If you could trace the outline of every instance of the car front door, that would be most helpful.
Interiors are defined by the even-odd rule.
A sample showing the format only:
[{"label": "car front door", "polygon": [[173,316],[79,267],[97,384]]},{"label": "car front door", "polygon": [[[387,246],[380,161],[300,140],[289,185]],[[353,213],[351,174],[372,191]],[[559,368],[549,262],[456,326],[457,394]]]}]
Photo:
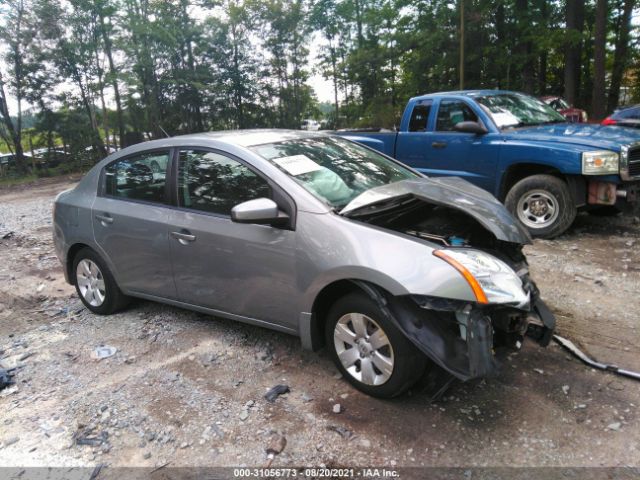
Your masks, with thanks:
[{"label": "car front door", "polygon": [[[142,153],[116,160],[105,167],[101,175],[100,190],[93,204],[92,211],[93,228],[95,240],[112,267],[119,285],[124,291],[172,299],[177,298],[170,260],[167,222],[170,213],[167,183],[167,167],[171,153],[171,149],[157,151]],[[166,166],[154,172],[151,167],[153,163]]]},{"label": "car front door", "polygon": [[204,307],[249,319],[264,321],[297,330],[297,316],[294,311],[296,259],[295,231],[266,225],[232,223],[230,215],[232,207],[247,200],[264,197],[273,198],[273,185],[246,164],[221,152],[199,149],[181,149],[178,155],[176,200],[178,208],[171,213],[169,233],[174,274],[179,300],[188,304]]},{"label": "car front door", "polygon": [[427,156],[428,167],[424,173],[433,176],[459,176],[489,191],[493,191],[498,157],[499,146],[492,143],[493,137],[491,133],[485,134],[463,133],[455,130],[455,125],[464,121],[482,122],[471,104],[461,99],[445,99],[440,100],[435,120],[435,124],[430,143],[427,147]]}]

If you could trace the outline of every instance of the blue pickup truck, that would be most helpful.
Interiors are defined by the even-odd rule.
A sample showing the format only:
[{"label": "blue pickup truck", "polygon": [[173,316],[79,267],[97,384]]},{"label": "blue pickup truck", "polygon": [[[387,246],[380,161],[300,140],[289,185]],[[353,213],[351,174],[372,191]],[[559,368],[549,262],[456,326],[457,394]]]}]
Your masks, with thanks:
[{"label": "blue pickup truck", "polygon": [[605,214],[619,211],[626,204],[635,203],[640,179],[640,131],[625,128],[585,124],[567,123],[564,117],[542,102],[523,93],[495,90],[479,90],[436,93],[412,98],[405,109],[398,131],[341,131],[336,133],[387,154],[429,176],[459,176],[491,192],[537,237],[550,238],[561,234],[572,224],[579,209]]}]

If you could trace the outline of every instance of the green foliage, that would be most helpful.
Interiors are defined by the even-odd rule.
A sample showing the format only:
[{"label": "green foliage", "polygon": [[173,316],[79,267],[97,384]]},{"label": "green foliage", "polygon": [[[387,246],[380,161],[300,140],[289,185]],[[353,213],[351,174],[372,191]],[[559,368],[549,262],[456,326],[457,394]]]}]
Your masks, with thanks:
[{"label": "green foliage", "polygon": [[[62,146],[70,155],[72,168],[84,168],[106,153],[105,144],[123,146],[133,141],[206,130],[265,127],[298,128],[304,118],[323,119],[325,127],[397,126],[407,98],[428,92],[459,88],[460,14],[464,1],[464,87],[525,90],[534,94],[564,94],[566,49],[580,47],[576,104],[583,106],[592,102],[595,0],[568,0],[585,6],[581,30],[566,30],[568,3],[549,0],[285,0],[99,0],[5,0],[0,7],[5,20],[0,26],[0,35],[6,46],[0,51],[9,70],[2,72],[0,83],[20,105],[30,104],[36,113],[29,116],[17,111],[0,117],[0,150],[7,151],[10,144],[21,144],[26,152],[33,148]],[[637,29],[633,26],[625,55],[614,56],[624,32],[623,13],[636,0],[611,0],[608,12],[607,71],[625,72],[621,82],[626,91],[640,97],[640,89],[635,72],[638,68]],[[313,68],[332,83],[332,102],[319,105],[309,81]],[[7,118],[17,126],[18,139],[14,139]]]}]

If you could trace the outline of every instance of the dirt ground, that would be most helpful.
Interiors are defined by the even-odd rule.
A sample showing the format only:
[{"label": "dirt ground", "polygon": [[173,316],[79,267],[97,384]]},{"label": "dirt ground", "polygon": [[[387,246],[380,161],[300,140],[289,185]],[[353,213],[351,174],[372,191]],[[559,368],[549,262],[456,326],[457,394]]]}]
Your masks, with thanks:
[{"label": "dirt ground", "polygon": [[[640,383],[587,367],[553,344],[544,350],[531,342],[506,360],[499,378],[454,385],[439,402],[431,403],[428,392],[417,392],[388,402],[361,395],[338,375],[326,353],[305,352],[295,337],[140,300],[118,315],[100,318],[83,308],[73,288],[66,284],[51,241],[51,206],[56,193],[72,186],[74,179],[60,178],[0,191],[0,366],[17,367],[15,385],[0,391],[0,466],[188,466],[257,466],[265,464],[265,447],[275,431],[286,436],[288,444],[273,466],[629,466],[640,467]],[[573,340],[598,359],[640,372],[640,220],[632,215],[602,218],[581,214],[569,233],[554,241],[537,241],[527,249],[533,275],[544,297],[558,317],[558,333]],[[262,395],[275,384],[287,384],[291,391],[270,404]],[[95,348],[102,345],[114,346],[118,353],[100,361],[91,357]],[[337,402],[345,411],[333,413]],[[78,439],[94,445],[78,445]]]}]

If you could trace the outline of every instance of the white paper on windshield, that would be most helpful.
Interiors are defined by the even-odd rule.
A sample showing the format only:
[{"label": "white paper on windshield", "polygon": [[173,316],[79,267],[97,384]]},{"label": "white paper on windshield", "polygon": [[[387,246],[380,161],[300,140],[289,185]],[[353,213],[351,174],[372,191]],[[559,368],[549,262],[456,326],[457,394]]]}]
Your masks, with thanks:
[{"label": "white paper on windshield", "polygon": [[498,127],[502,127],[512,125],[516,125],[520,122],[516,116],[509,112],[500,112],[498,113],[493,113],[492,116],[494,120]]},{"label": "white paper on windshield", "polygon": [[293,176],[296,176],[320,170],[323,167],[305,155],[299,154],[301,155],[297,155],[272,159],[272,161],[282,168],[288,173]]}]

